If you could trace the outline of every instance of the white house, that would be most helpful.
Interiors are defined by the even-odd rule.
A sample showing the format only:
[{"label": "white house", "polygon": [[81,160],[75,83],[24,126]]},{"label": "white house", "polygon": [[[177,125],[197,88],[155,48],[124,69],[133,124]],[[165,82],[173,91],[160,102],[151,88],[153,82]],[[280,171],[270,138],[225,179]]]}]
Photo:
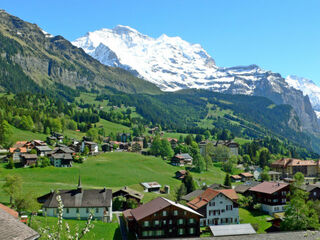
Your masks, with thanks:
[{"label": "white house", "polygon": [[200,219],[200,225],[203,226],[219,225],[230,224],[239,224],[239,211],[237,201],[238,197],[236,193],[233,189],[228,189],[214,190],[208,187],[202,194],[186,204],[204,216],[204,218]]},{"label": "white house", "polygon": [[83,153],[86,146],[90,149],[89,150],[90,154],[97,154],[99,152],[98,148],[98,144],[94,142],[86,141],[82,141],[80,147],[80,152],[82,152]]},{"label": "white house", "polygon": [[64,206],[63,213],[63,218],[70,219],[87,219],[92,212],[93,218],[101,220],[105,222],[112,222],[112,190],[104,188],[102,189],[82,189],[81,184],[80,177],[79,182],[77,189],[67,190],[61,190],[57,192],[52,192],[41,197],[37,200],[41,203],[43,203],[43,214],[47,216],[57,216],[58,212],[58,205],[57,196],[60,195],[62,202]]}]

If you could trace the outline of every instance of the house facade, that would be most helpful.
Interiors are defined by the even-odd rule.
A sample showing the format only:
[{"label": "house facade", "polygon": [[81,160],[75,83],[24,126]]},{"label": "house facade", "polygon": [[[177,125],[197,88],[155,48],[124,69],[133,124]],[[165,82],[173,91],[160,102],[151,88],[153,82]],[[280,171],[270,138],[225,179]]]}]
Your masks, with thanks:
[{"label": "house facade", "polygon": [[123,212],[128,231],[135,233],[138,239],[144,239],[151,238],[155,239],[162,238],[173,238],[196,237],[200,237],[200,218],[203,216],[190,208],[167,199],[159,197],[135,209],[129,209]]},{"label": "house facade", "polygon": [[83,153],[86,146],[89,148],[89,153],[92,154],[97,154],[99,152],[98,145],[97,143],[88,141],[82,141],[80,144],[80,150],[79,148],[80,152],[82,152]]},{"label": "house facade", "polygon": [[144,182],[140,184],[144,187],[144,192],[153,192],[160,193],[160,190],[162,186],[157,182]]},{"label": "house facade", "polygon": [[193,159],[188,153],[184,153],[182,154],[176,154],[171,160],[171,164],[175,166],[183,166],[187,165],[191,166],[193,163]]},{"label": "house facade", "polygon": [[287,183],[271,182],[263,182],[249,189],[250,193],[253,197],[253,201],[256,203],[260,203],[263,211],[267,212],[271,215],[278,212],[284,212],[286,203],[288,199],[287,200],[288,195],[290,192],[289,184]]},{"label": "house facade", "polygon": [[[112,196],[115,198],[121,196],[125,198],[126,200],[133,199],[140,205],[141,202],[144,196],[144,195],[139,192],[132,189],[126,186],[124,186],[124,187],[114,192]],[[125,206],[124,206],[125,208],[127,207]]]},{"label": "house facade", "polygon": [[77,189],[67,190],[61,190],[57,192],[52,192],[41,197],[37,200],[41,199],[41,202],[44,202],[42,208],[43,210],[43,214],[47,216],[56,217],[58,213],[58,205],[57,196],[60,194],[63,205],[64,205],[63,218],[70,219],[87,219],[91,213],[94,219],[97,219],[106,222],[112,222],[112,190],[104,188],[102,189],[83,189],[81,186],[81,182],[79,178],[79,183]]},{"label": "house facade", "polygon": [[223,146],[228,147],[232,155],[238,156],[238,154],[239,144],[231,140],[229,140],[223,141],[225,140],[211,141],[207,140],[199,143],[200,153],[201,154],[204,156],[208,153],[206,153],[206,148],[207,144],[211,143],[215,147],[219,146]]},{"label": "house facade", "polygon": [[300,172],[304,174],[306,180],[318,179],[319,177],[320,170],[319,161],[318,162],[311,160],[304,160],[289,158],[283,158],[278,160],[271,164],[271,168],[273,171],[281,173],[281,178],[292,178],[296,174],[294,173]]},{"label": "house facade", "polygon": [[215,190],[208,188],[199,196],[187,203],[187,205],[196,211],[204,216],[204,217],[200,219],[200,225],[203,226],[221,225],[228,224],[237,224],[240,222],[239,217],[239,210],[237,201],[238,197],[236,193],[233,189],[227,189]]}]

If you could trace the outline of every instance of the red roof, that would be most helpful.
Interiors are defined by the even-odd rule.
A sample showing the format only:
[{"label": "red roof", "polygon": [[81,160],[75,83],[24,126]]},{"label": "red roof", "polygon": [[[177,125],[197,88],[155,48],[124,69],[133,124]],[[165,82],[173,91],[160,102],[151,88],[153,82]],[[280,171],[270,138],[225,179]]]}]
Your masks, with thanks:
[{"label": "red roof", "polygon": [[263,193],[269,194],[273,194],[273,193],[278,191],[290,185],[286,183],[270,182],[262,182],[262,183],[255,186],[249,189],[251,191]]},{"label": "red roof", "polygon": [[231,178],[237,179],[241,179],[242,178],[238,175],[232,175]]},{"label": "red roof", "polygon": [[241,173],[239,174],[245,177],[253,177],[253,176],[250,172],[244,172],[246,173]]},{"label": "red roof", "polygon": [[317,164],[317,162],[312,160],[303,160],[291,158],[283,158],[278,160],[273,163],[272,164],[273,167],[284,167],[284,168],[288,166],[316,166]]},{"label": "red roof", "polygon": [[0,203],[0,209],[4,210],[6,212],[16,218],[20,217],[19,216],[18,212],[17,212],[14,210]]},{"label": "red roof", "polygon": [[236,192],[232,189],[226,189],[216,190],[209,188],[208,188],[199,196],[187,203],[187,205],[193,208],[194,209],[198,209],[206,205],[210,201],[220,194],[220,193],[224,195],[228,198],[233,201],[237,201],[238,197]]}]

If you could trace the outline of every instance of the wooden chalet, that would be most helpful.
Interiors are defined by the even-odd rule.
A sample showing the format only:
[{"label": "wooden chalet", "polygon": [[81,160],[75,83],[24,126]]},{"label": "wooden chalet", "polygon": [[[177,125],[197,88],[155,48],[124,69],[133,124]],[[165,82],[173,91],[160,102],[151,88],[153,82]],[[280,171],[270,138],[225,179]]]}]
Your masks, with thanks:
[{"label": "wooden chalet", "polygon": [[187,153],[182,153],[184,154],[176,154],[171,160],[171,164],[175,166],[183,166],[187,165],[191,166],[193,162],[193,158]]},{"label": "wooden chalet", "polygon": [[23,165],[24,166],[31,166],[36,164],[38,157],[36,154],[22,154],[21,157],[21,162]]},{"label": "wooden chalet", "polygon": [[122,188],[114,192],[113,191],[112,197],[115,198],[121,196],[125,198],[127,199],[125,200],[132,199],[133,199],[140,205],[141,202],[144,196],[144,195],[139,192],[132,189],[126,186]]},{"label": "wooden chalet", "polygon": [[240,173],[239,176],[241,177],[241,181],[244,182],[248,181],[252,181],[254,177],[253,174],[252,174],[249,172],[243,172],[245,173]]},{"label": "wooden chalet", "polygon": [[289,184],[287,183],[273,182],[269,182],[265,181],[249,189],[250,193],[253,197],[254,202],[256,203],[260,203],[263,211],[267,212],[271,215],[277,212],[283,212],[287,201],[288,195],[290,191]]},{"label": "wooden chalet", "polygon": [[187,173],[187,171],[185,170],[178,170],[180,171],[176,171],[175,174],[175,178],[180,179],[180,180],[184,179]]},{"label": "wooden chalet", "polygon": [[123,212],[123,214],[128,230],[136,234],[138,239],[144,239],[173,238],[200,237],[200,218],[203,216],[190,208],[162,197],[159,197],[134,209],[129,209]]}]

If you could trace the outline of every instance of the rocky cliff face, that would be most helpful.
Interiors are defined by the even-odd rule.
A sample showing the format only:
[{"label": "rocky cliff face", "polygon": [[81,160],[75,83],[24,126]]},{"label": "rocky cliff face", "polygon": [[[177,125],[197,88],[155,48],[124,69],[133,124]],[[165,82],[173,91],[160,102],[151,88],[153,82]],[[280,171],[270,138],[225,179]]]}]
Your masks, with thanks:
[{"label": "rocky cliff face", "polygon": [[117,66],[129,70],[135,74],[155,84],[165,91],[174,91],[189,88],[205,89],[225,93],[263,96],[272,100],[278,104],[288,104],[292,106],[298,115],[304,129],[310,132],[319,132],[319,127],[315,113],[313,110],[308,97],[304,97],[301,91],[291,88],[280,74],[264,70],[255,65],[224,68],[216,66],[215,62],[199,44],[191,44],[178,37],[170,37],[163,35],[155,39],[140,33],[134,29],[126,26],[118,26],[113,29],[103,29],[89,33],[73,42],[73,44],[84,49],[84,51],[104,64],[110,66]]},{"label": "rocky cliff face", "polygon": [[12,62],[20,66],[25,74],[31,78],[34,82],[43,88],[48,88],[52,87],[53,83],[61,83],[72,88],[79,86],[90,89],[100,89],[106,86],[109,86],[125,92],[135,93],[140,92],[157,93],[161,92],[156,86],[142,79],[135,77],[130,73],[122,69],[107,67],[88,55],[81,49],[77,48],[61,36],[53,36],[40,29],[37,25],[26,22],[1,10],[0,13],[0,35],[1,39],[0,44],[0,51],[2,59],[11,64]]}]

